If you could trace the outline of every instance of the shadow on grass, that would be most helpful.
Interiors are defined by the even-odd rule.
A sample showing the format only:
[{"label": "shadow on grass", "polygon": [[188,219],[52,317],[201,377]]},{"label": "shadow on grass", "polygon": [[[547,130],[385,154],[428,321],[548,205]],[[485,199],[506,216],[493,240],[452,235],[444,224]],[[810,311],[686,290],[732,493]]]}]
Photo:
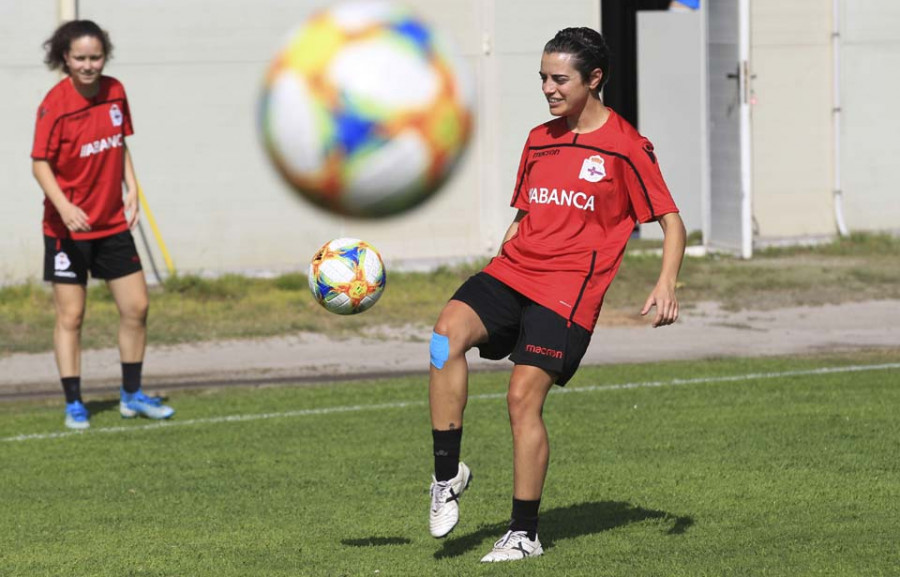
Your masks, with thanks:
[{"label": "shadow on grass", "polygon": [[[670,521],[672,526],[665,532],[670,535],[683,534],[694,522],[690,516],[677,516],[670,513],[638,507],[625,502],[600,501],[580,504],[554,509],[541,513],[540,521],[542,546],[546,549],[553,546],[556,541],[602,532],[633,523],[654,519]],[[481,527],[476,532],[454,538],[448,538],[434,555],[436,559],[459,556],[481,545],[485,540],[499,538],[508,529],[508,524],[504,522]]]},{"label": "shadow on grass", "polygon": [[410,539],[403,537],[367,537],[369,538],[349,539],[345,539],[340,542],[345,546],[362,547],[396,545],[403,545],[411,543]]},{"label": "shadow on grass", "polygon": [[85,403],[85,406],[91,415],[94,415],[108,411],[118,411],[119,405],[119,399],[113,400],[109,399],[107,400],[103,400],[89,401]]}]

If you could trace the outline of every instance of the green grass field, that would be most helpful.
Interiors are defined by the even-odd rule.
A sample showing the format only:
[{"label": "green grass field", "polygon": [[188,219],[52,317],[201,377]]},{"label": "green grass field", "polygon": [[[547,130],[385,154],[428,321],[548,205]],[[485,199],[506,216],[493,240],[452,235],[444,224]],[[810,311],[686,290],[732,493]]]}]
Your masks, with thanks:
[{"label": "green grass field", "polygon": [[506,372],[473,374],[462,452],[475,477],[462,502],[462,522],[446,540],[433,540],[426,531],[431,454],[425,378],[410,378],[323,386],[238,388],[174,393],[170,400],[179,413],[167,424],[120,420],[115,399],[87,399],[94,416],[89,433],[64,432],[59,400],[0,404],[0,576],[256,576],[609,575],[626,576],[835,575],[900,575],[900,415],[900,351],[792,359],[728,360],[583,368],[569,386],[550,395],[545,413],[551,436],[551,466],[543,501],[540,536],[546,550],[544,557],[514,564],[483,566],[477,562],[504,530],[511,499],[511,445],[504,399]]}]

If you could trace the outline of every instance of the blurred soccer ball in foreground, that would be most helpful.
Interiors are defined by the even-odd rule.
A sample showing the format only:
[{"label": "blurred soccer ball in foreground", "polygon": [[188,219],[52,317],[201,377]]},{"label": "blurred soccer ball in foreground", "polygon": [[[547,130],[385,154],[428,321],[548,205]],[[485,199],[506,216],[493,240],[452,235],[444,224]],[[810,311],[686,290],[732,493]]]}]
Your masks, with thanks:
[{"label": "blurred soccer ball in foreground", "polygon": [[380,297],[385,287],[386,276],[381,256],[369,243],[353,238],[340,238],[331,241],[318,250],[311,261],[308,278],[310,290],[317,301],[330,312],[345,315],[360,313],[372,307]]},{"label": "blurred soccer ball in foreground", "polygon": [[422,203],[444,183],[461,157],[472,130],[472,84],[457,55],[436,32],[404,8],[388,1],[342,3],[312,16],[291,35],[268,69],[260,112],[262,138],[277,169],[296,190],[313,203],[338,214],[359,217],[381,217],[397,214]]}]

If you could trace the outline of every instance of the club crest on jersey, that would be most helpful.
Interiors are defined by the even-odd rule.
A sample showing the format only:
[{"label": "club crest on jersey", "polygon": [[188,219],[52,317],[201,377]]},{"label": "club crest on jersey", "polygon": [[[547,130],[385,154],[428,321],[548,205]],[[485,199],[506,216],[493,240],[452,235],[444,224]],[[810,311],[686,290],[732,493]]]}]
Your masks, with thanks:
[{"label": "club crest on jersey", "polygon": [[584,160],[579,176],[579,179],[585,180],[593,183],[598,182],[606,176],[605,163],[604,158],[599,155],[594,155]]},{"label": "club crest on jersey", "polygon": [[114,127],[120,127],[123,121],[123,115],[121,110],[117,104],[112,104],[109,110],[109,114]]}]

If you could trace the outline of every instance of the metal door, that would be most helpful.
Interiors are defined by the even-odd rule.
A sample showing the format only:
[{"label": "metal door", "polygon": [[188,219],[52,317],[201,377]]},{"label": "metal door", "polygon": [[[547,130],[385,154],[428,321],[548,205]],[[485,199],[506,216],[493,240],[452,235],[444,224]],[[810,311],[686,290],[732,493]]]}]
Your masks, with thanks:
[{"label": "metal door", "polygon": [[746,259],[752,256],[751,157],[750,120],[750,67],[749,0],[714,0],[707,2],[708,28],[708,62],[710,137],[710,196],[705,226],[706,236],[705,243],[709,248],[736,252]]}]

